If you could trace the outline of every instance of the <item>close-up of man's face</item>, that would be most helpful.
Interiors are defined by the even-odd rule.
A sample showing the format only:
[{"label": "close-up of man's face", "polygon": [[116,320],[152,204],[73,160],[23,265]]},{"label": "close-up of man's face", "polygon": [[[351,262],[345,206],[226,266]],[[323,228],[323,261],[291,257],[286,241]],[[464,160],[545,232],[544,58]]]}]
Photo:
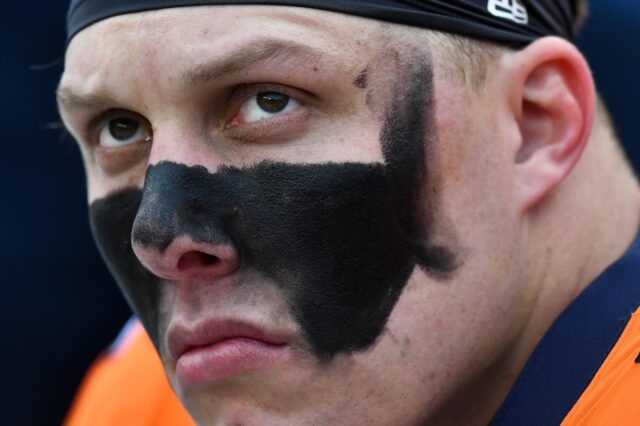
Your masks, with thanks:
[{"label": "close-up of man's face", "polygon": [[173,389],[198,424],[243,425],[298,424],[412,425],[434,418],[483,386],[483,398],[500,402],[514,377],[494,373],[497,365],[509,364],[505,354],[517,346],[537,290],[521,284],[529,270],[523,213],[533,202],[519,184],[518,164],[524,162],[511,90],[520,52],[512,51],[477,88],[455,73],[450,59],[434,44],[411,45],[394,24],[319,10],[266,6],[210,6],[168,9],[117,16],[97,23],[75,35],[68,48],[58,97],[62,117],[81,148],[88,180],[91,227],[101,252],[120,287],[154,343]]}]

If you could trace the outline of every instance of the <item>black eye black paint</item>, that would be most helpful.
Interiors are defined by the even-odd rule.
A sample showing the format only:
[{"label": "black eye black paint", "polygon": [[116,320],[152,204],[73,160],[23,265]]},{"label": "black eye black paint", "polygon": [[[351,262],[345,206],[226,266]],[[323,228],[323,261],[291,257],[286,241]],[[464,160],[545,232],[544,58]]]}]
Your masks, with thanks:
[{"label": "black eye black paint", "polygon": [[160,300],[158,278],[145,269],[134,254],[131,242],[131,232],[140,204],[142,193],[140,189],[134,188],[128,188],[105,198],[94,201],[90,207],[90,222],[92,231],[98,247],[111,272],[128,302],[145,327],[154,344],[158,347],[158,309]]},{"label": "black eye black paint", "polygon": [[368,70],[364,69],[353,82],[354,86],[355,86],[361,89],[365,89],[367,87],[368,83]]},{"label": "black eye black paint", "polygon": [[98,245],[124,293],[157,345],[159,337],[158,311],[162,282],[142,267],[132,251],[131,237],[141,244],[163,250],[178,236],[187,235],[196,241],[233,244],[240,254],[243,268],[255,270],[269,277],[286,292],[290,309],[318,358],[328,360],[337,354],[363,350],[371,346],[381,334],[391,312],[416,265],[431,273],[445,275],[454,269],[454,256],[446,248],[429,246],[429,228],[419,207],[419,191],[426,175],[424,141],[433,135],[431,127],[433,85],[431,68],[422,65],[413,67],[389,104],[381,136],[385,164],[345,163],[300,164],[265,162],[246,168],[224,167],[211,174],[205,168],[165,162],[149,167],[143,190],[128,189],[94,202],[90,209],[92,225]]}]

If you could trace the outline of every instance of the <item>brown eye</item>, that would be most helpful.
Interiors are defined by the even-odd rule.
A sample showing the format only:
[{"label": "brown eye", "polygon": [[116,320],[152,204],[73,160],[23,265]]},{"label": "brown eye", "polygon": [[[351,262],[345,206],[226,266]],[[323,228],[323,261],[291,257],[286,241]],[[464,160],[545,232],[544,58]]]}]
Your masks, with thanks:
[{"label": "brown eye", "polygon": [[302,105],[300,101],[285,94],[273,91],[266,91],[255,94],[244,102],[241,107],[239,115],[237,119],[239,123],[252,123],[272,118],[294,110]]},{"label": "brown eye", "polygon": [[113,138],[119,141],[125,141],[136,135],[140,126],[140,123],[132,119],[126,118],[118,118],[110,121],[109,124],[109,132]]},{"label": "brown eye", "polygon": [[106,122],[100,130],[99,137],[99,145],[107,147],[117,147],[143,141],[151,141],[151,131],[145,120],[131,117],[115,117]]},{"label": "brown eye", "polygon": [[273,114],[284,111],[288,105],[290,100],[290,97],[281,93],[273,92],[264,92],[258,94],[256,99],[258,106],[266,112]]}]

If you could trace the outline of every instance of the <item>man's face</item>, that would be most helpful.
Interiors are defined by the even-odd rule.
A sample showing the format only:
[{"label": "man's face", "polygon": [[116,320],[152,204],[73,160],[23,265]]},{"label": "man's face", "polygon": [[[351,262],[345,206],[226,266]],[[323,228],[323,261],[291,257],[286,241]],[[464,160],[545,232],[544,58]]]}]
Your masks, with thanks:
[{"label": "man's face", "polygon": [[489,104],[491,83],[482,97],[447,78],[428,50],[406,49],[372,21],[313,10],[277,7],[223,7],[173,8],[112,18],[83,30],[69,45],[60,93],[62,116],[81,146],[88,176],[91,219],[96,240],[116,280],[156,345],[170,382],[196,421],[202,424],[413,424],[422,422],[483,378],[513,342],[527,314],[520,309],[529,296],[518,282],[518,220],[509,201],[509,151],[503,147],[499,107]]}]

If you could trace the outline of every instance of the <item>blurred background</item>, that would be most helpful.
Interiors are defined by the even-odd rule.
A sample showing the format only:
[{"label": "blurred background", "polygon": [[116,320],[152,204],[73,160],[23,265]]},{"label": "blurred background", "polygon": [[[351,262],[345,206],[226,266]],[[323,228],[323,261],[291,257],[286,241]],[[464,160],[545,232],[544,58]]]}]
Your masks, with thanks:
[{"label": "blurred background", "polygon": [[[0,368],[4,386],[1,424],[17,426],[57,425],[61,422],[84,372],[93,360],[115,337],[130,313],[99,257],[91,239],[86,212],[85,182],[79,154],[73,142],[60,128],[53,93],[61,73],[65,39],[65,14],[68,0],[47,0],[24,2],[0,0],[0,115],[3,123],[0,127],[0,177],[7,198],[0,205],[0,280],[3,290],[0,300],[0,327],[4,327],[5,337],[0,350]],[[637,170],[640,166],[640,145],[636,140],[640,130],[640,116],[637,105],[640,100],[640,28],[640,0],[592,0],[591,17],[578,42],[592,65],[599,89],[610,108],[620,136]]]}]

